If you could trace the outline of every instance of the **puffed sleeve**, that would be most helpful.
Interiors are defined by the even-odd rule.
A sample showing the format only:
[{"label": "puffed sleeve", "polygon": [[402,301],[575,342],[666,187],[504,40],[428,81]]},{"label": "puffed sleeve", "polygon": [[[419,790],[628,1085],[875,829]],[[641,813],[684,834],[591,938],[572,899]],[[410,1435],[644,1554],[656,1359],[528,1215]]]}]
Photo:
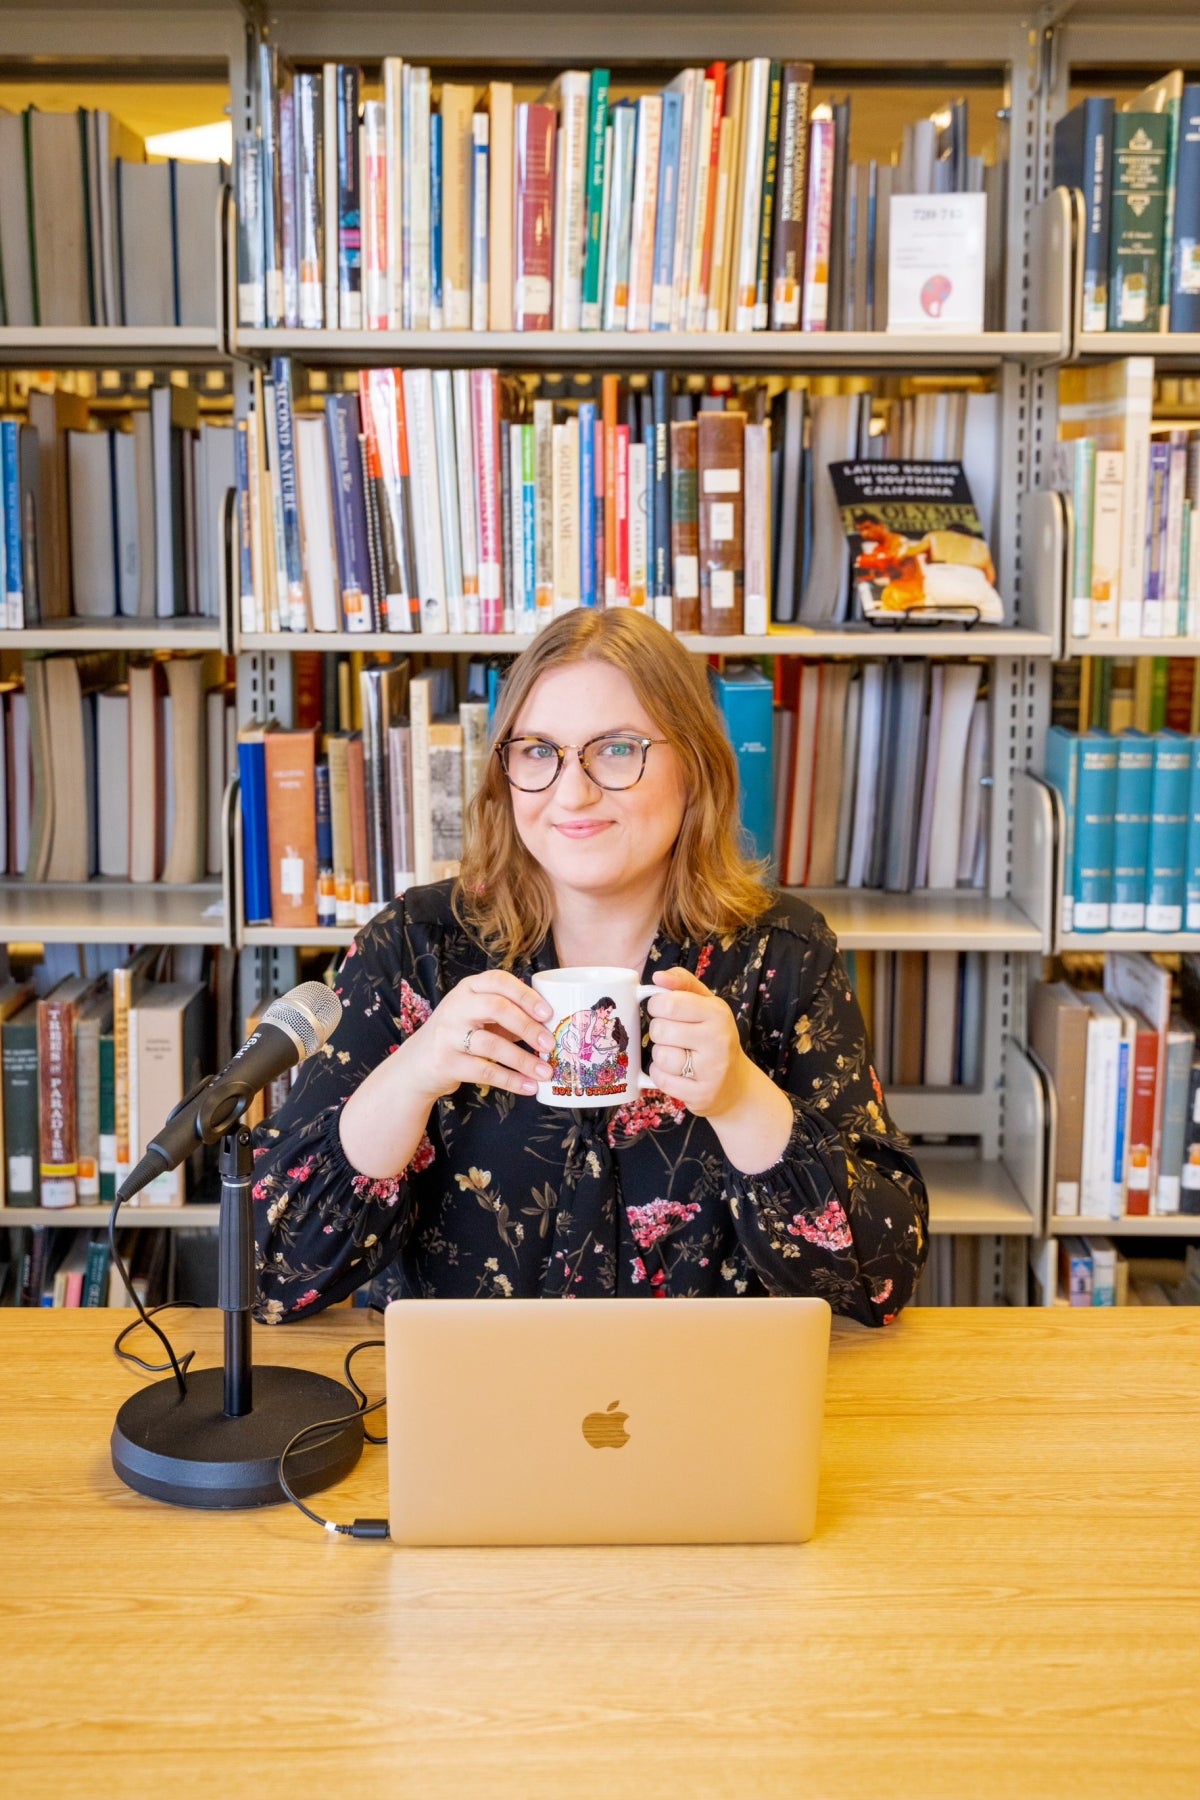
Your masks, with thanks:
[{"label": "puffed sleeve", "polygon": [[344,1155],[339,1134],[341,1107],[366,1076],[429,1016],[432,1001],[415,986],[416,950],[401,901],[366,926],[348,950],[335,984],[344,1011],[333,1037],[303,1065],[284,1105],[255,1132],[254,1200],[258,1261],[258,1319],[272,1324],[311,1313],[347,1296],[398,1253],[411,1222],[411,1180],[434,1160],[434,1148],[427,1132],[408,1168],[395,1177],[376,1179],[357,1172]]},{"label": "puffed sleeve", "polygon": [[778,929],[770,933],[756,980],[747,1051],[791,1097],[794,1117],[789,1143],[777,1164],[750,1176],[729,1167],[727,1197],[740,1240],[751,1263],[771,1292],[825,1296],[834,1310],[871,1325],[888,1324],[912,1296],[927,1252],[928,1199],[920,1171],[891,1120],[871,1059],[866,1028],[832,932],[819,915],[805,938]]}]

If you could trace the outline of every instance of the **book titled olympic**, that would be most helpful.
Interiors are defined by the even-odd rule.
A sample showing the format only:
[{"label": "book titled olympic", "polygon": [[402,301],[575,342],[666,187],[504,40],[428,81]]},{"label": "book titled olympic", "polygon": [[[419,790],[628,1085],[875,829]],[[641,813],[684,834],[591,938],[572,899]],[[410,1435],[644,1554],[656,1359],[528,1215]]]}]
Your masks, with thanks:
[{"label": "book titled olympic", "polygon": [[856,461],[830,463],[829,470],[851,556],[852,581],[861,617],[876,623],[900,623],[909,618],[925,623],[1004,624],[1004,605],[997,590],[994,564],[963,468],[959,462]]}]

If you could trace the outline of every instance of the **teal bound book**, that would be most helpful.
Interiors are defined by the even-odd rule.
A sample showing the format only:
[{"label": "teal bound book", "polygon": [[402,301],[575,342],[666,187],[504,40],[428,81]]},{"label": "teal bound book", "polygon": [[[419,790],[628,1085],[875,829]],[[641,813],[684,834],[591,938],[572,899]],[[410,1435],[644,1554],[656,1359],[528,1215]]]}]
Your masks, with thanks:
[{"label": "teal bound book", "polygon": [[1066,933],[1074,930],[1075,886],[1075,838],[1078,803],[1079,735],[1061,726],[1052,726],[1046,733],[1044,772],[1046,782],[1060,794],[1063,803],[1065,822],[1064,832],[1062,893],[1061,898],[1062,928]]},{"label": "teal bound book", "polygon": [[1155,741],[1140,731],[1129,730],[1118,736],[1112,901],[1110,915],[1110,929],[1136,931],[1145,929],[1150,821]]},{"label": "teal bound book", "polygon": [[1152,805],[1149,844],[1149,869],[1145,929],[1156,932],[1179,932],[1183,927],[1192,752],[1191,740],[1176,731],[1162,731],[1155,739]]},{"label": "teal bound book", "polygon": [[755,858],[771,858],[773,847],[774,802],[773,737],[774,730],[773,685],[755,664],[727,664],[722,673],[712,672],[713,691],[738,762],[740,819],[749,854]]},{"label": "teal bound book", "polygon": [[1075,847],[1074,930],[1080,932],[1109,930],[1112,893],[1117,776],[1117,738],[1093,729],[1080,740]]}]

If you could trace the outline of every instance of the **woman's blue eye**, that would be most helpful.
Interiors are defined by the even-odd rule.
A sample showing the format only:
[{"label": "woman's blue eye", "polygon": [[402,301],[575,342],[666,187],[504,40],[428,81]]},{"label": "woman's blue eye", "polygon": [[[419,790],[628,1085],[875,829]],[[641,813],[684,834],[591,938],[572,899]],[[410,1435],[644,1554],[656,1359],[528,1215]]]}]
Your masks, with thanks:
[{"label": "woman's blue eye", "polygon": [[540,761],[554,758],[557,753],[554,747],[546,743],[533,741],[523,743],[520,747],[520,755],[523,760]]},{"label": "woman's blue eye", "polygon": [[637,754],[639,747],[635,740],[622,738],[602,740],[598,747],[600,755],[607,760],[626,760]]}]

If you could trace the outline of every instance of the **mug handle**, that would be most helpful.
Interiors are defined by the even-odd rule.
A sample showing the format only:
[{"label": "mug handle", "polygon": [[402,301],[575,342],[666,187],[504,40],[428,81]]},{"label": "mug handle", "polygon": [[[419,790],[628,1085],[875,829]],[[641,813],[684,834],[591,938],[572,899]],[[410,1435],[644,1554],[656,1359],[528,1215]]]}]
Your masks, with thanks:
[{"label": "mug handle", "polygon": [[[639,1004],[644,1000],[662,991],[653,985],[638,984],[636,994]],[[654,1084],[643,1067],[639,1066],[637,1083],[639,1091],[646,1091],[654,1088]]]}]

